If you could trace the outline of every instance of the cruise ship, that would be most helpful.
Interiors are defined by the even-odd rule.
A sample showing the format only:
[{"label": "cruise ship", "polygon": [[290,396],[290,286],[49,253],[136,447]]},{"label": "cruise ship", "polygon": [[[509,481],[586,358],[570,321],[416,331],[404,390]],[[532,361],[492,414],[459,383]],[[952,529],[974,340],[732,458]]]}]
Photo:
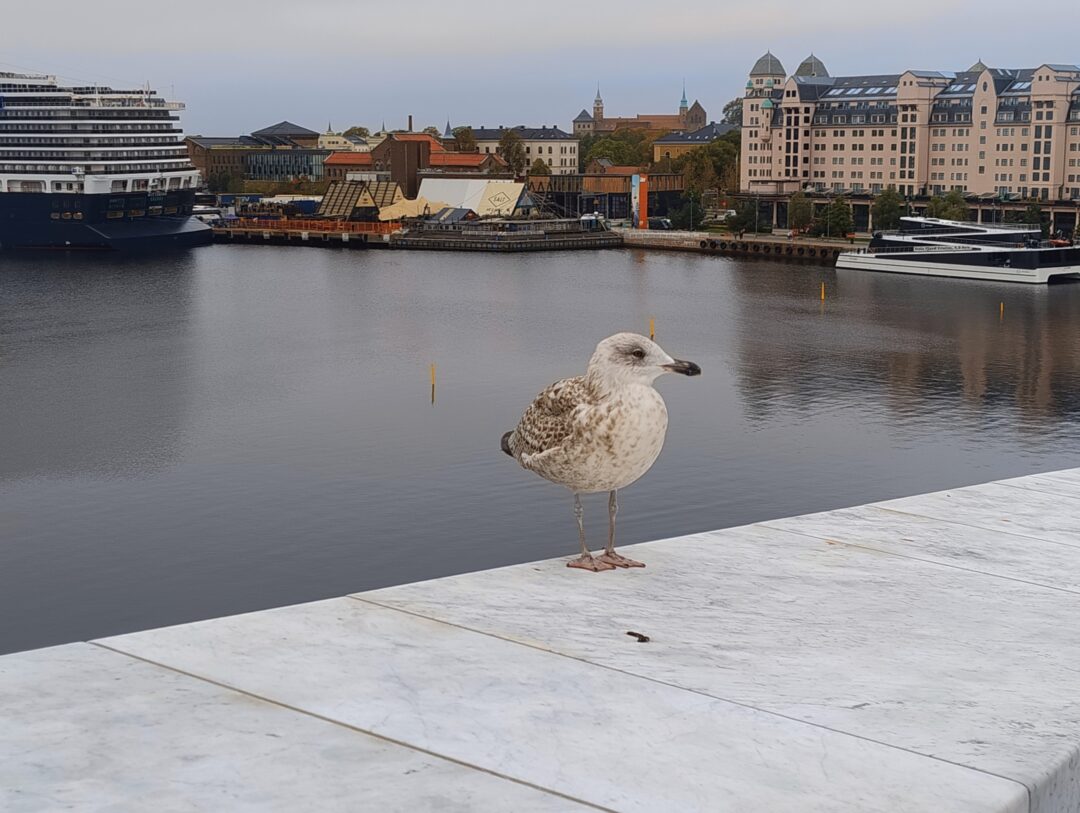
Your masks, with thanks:
[{"label": "cruise ship", "polygon": [[65,249],[146,250],[209,244],[213,231],[191,214],[200,174],[189,161],[178,119],[182,104],[165,100],[151,89],[119,90],[98,86],[63,87],[54,76],[0,72],[0,249]]},{"label": "cruise ship", "polygon": [[899,231],[875,232],[868,248],[840,253],[835,267],[865,270],[971,279],[1046,284],[1051,278],[1072,279],[1080,278],[1080,247],[1066,240],[1043,240],[1040,225],[1008,224],[981,224],[922,217],[903,217]]}]

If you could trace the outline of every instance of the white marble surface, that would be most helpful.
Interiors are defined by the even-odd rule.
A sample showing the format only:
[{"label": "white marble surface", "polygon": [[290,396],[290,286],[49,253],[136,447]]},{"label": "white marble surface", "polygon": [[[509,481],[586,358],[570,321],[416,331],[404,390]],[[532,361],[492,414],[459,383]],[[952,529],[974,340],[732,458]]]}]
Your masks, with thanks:
[{"label": "white marble surface", "polygon": [[[1028,797],[1021,784],[805,724],[450,625],[345,598],[106,639],[106,645],[151,661],[164,662],[193,674],[542,787],[557,788],[568,796],[618,811],[864,811],[1023,811]],[[602,647],[649,651],[626,636],[598,630]],[[560,614],[546,619],[555,637],[566,622]]]},{"label": "white marble surface", "polygon": [[[560,576],[557,561],[360,594],[359,598],[516,640],[636,674],[881,741],[1024,782],[1033,792],[1032,810],[1080,810],[1080,635],[1080,595],[1071,592],[1077,570],[1069,546],[1059,540],[1080,531],[1080,504],[1042,493],[994,484],[887,503],[913,515],[908,535],[932,530],[925,540],[876,543],[867,530],[878,516],[877,540],[899,531],[893,510],[871,512],[849,526],[850,514],[837,517],[831,539],[859,533],[860,548],[764,526],[752,526],[634,546],[628,554],[650,563],[645,571],[619,572],[586,584]],[[643,647],[613,647],[613,640],[628,628],[650,634],[654,641]],[[960,569],[964,553],[947,546],[975,545],[982,532],[983,557],[972,557],[972,566],[987,573]],[[954,518],[954,536],[917,514],[924,504],[930,514]],[[1036,536],[1007,538],[981,530],[1000,523]],[[901,547],[929,550],[922,561],[888,552]],[[1026,501],[1030,499],[1048,512],[1039,520]],[[1017,580],[1044,581],[1054,589]]]},{"label": "white marble surface", "polygon": [[569,800],[327,722],[89,644],[75,644],[0,657],[0,809],[6,813],[55,813],[60,810],[126,812],[196,811],[264,813],[268,811],[416,812],[528,811],[542,813],[591,809]]},{"label": "white marble surface", "polygon": [[[0,811],[104,810],[617,811],[945,811],[1080,812],[1080,469],[639,545],[625,549],[648,563],[648,569],[587,574],[554,560],[376,591],[350,597],[0,657]],[[624,634],[630,629],[652,636],[643,644]]]},{"label": "white marble surface", "polygon": [[892,510],[872,505],[764,522],[763,526],[804,534],[823,540],[865,546],[905,556],[1080,593],[1080,546],[1044,540]]},{"label": "white marble surface", "polygon": [[1070,497],[1036,488],[1018,486],[1015,479],[1007,484],[993,483],[882,502],[877,504],[883,508],[935,518],[1080,547],[1080,497]]},{"label": "white marble surface", "polygon": [[1066,497],[1080,499],[1080,470],[1069,470],[1061,472],[1054,472],[999,481],[1001,485],[1034,490]]}]

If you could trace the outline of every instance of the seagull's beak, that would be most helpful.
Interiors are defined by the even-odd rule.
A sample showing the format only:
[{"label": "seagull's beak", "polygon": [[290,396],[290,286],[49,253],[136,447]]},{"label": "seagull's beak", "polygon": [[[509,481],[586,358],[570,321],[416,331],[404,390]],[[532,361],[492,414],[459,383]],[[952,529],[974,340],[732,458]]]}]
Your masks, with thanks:
[{"label": "seagull's beak", "polygon": [[701,368],[695,363],[677,359],[673,359],[672,363],[661,365],[666,371],[677,373],[688,376],[696,376],[701,374]]}]

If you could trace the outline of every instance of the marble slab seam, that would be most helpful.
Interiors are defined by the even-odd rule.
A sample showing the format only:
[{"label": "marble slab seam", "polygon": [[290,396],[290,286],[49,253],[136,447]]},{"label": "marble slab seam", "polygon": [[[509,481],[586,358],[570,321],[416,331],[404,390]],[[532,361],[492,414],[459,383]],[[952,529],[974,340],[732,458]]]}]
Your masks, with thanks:
[{"label": "marble slab seam", "polygon": [[[1064,472],[1049,472],[1041,474],[1031,475],[1022,479],[1026,481],[1022,486],[1016,479],[994,481],[999,485],[1024,491],[1036,491],[1051,496],[1080,501],[1080,493],[1070,493],[1046,487],[1045,479],[1053,479],[1054,475]],[[1071,484],[1063,480],[1062,485]],[[1068,473],[1074,470],[1063,470]]]},{"label": "marble slab seam", "polygon": [[[921,513],[917,511],[905,510],[880,504],[871,503],[867,506],[884,511],[888,511],[898,514],[946,522],[966,527],[984,531],[990,530],[1024,539],[1036,540],[1061,545],[1065,547],[1074,548],[1080,547],[1080,544],[1076,545],[1054,539],[1034,535],[1030,533],[1022,533],[998,527],[989,528],[985,526],[929,514]],[[1031,491],[1031,489],[1023,489],[1015,487],[1017,491],[1026,490]],[[777,520],[770,520],[762,525],[779,520]]]},{"label": "marble slab seam", "polygon": [[87,641],[88,645],[163,669],[179,675],[237,693],[279,707],[288,711],[325,722],[347,730],[415,751],[481,773],[554,796],[584,807],[609,813],[619,813],[615,810],[567,794],[557,790],[514,777],[401,740],[372,731],[247,690],[175,667],[165,663],[133,654],[97,641]]},{"label": "marble slab seam", "polygon": [[[866,542],[852,542],[794,529],[780,524],[783,520],[770,520],[758,524],[761,526],[799,535],[812,539],[846,547],[871,551],[885,555],[918,561],[930,565],[944,567],[968,573],[1011,581],[1031,586],[1073,594],[1080,594],[1080,590],[1067,588],[979,569],[966,567],[930,558],[901,553]],[[917,517],[922,515],[882,508],[877,510],[890,511]],[[981,530],[989,530],[975,526],[963,525]],[[1054,544],[1053,540],[1037,540]],[[1033,536],[1024,538],[1037,539]],[[951,522],[946,520],[937,520],[943,522]]]},{"label": "marble slab seam", "polygon": [[506,637],[494,633],[364,598],[356,593],[345,597],[364,603],[478,634],[509,643],[568,659],[584,665],[614,672],[635,679],[642,680],[754,711],[811,728],[818,729],[885,747],[1014,783],[1023,788],[1028,797],[1030,807],[1031,787],[1021,779],[919,751],[899,745],[772,710],[660,679],[589,660],[581,657]]}]

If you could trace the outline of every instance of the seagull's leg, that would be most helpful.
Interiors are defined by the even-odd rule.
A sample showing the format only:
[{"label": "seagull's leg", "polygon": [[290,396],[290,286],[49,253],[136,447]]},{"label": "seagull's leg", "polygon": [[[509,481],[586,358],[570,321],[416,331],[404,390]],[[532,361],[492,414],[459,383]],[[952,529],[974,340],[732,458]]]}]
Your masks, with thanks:
[{"label": "seagull's leg", "polygon": [[582,553],[578,558],[567,563],[568,567],[585,569],[595,572],[614,569],[614,565],[594,558],[590,553],[586,544],[583,520],[583,509],[579,494],[574,492],[574,512],[578,527]]},{"label": "seagull's leg", "polygon": [[614,545],[616,517],[618,509],[617,496],[617,491],[612,489],[609,493],[609,527],[608,542],[604,554],[598,557],[598,561],[607,563],[617,567],[645,567],[644,563],[625,557],[615,552]]}]

